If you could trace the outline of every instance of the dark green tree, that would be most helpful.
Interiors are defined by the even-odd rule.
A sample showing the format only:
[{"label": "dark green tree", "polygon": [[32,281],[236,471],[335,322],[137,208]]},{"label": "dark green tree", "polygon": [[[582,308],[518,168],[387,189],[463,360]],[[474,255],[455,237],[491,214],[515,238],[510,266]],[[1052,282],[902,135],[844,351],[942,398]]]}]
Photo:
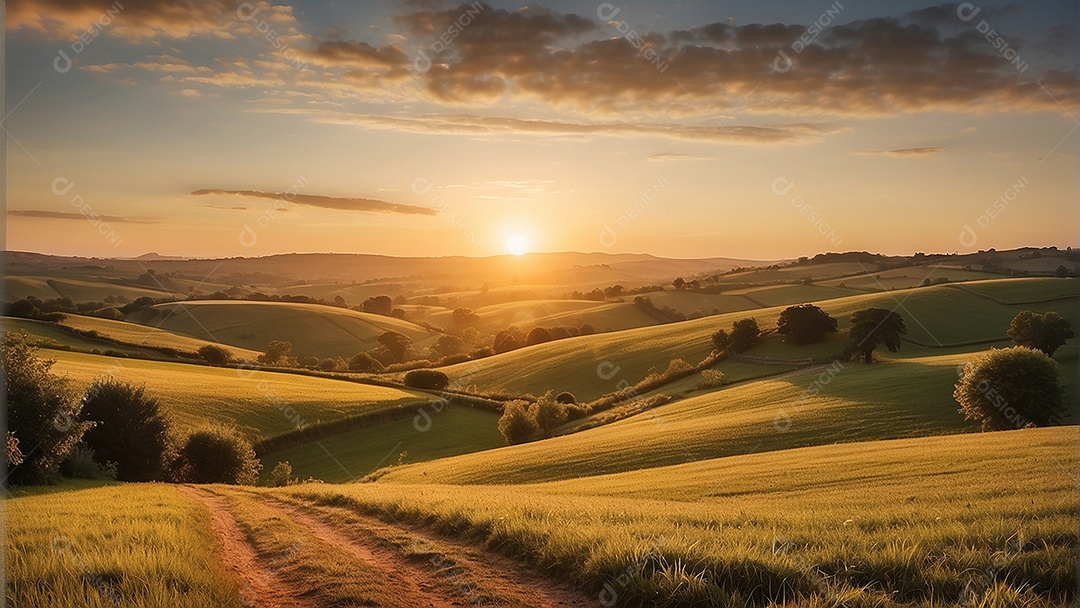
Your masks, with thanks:
[{"label": "dark green tree", "polygon": [[748,318],[735,321],[732,326],[732,330],[730,336],[730,349],[739,353],[744,352],[759,342],[761,332],[756,320],[752,318]]},{"label": "dark green tree", "polygon": [[123,481],[155,481],[164,479],[170,448],[170,424],[158,401],[145,393],[145,388],[113,379],[102,379],[91,384],[83,399],[82,420],[92,422],[96,425],[85,433],[83,440],[94,452],[94,458],[100,464],[116,462],[117,479]]},{"label": "dark green tree", "polygon": [[401,333],[394,331],[388,331],[379,336],[377,342],[385,348],[392,362],[400,363],[405,360],[408,350],[412,345],[412,340],[407,336]]},{"label": "dark green tree", "polygon": [[853,314],[849,331],[850,344],[849,348],[851,352],[861,354],[865,363],[873,363],[872,352],[882,343],[892,352],[898,352],[901,345],[901,336],[906,335],[906,328],[902,316],[894,311],[878,308],[866,308]]},{"label": "dark green tree", "polygon": [[785,337],[785,341],[793,344],[800,345],[815,343],[821,341],[827,333],[833,333],[837,331],[837,321],[820,308],[812,304],[804,304],[789,307],[780,313],[777,325],[777,332]]},{"label": "dark green tree", "polygon": [[1068,322],[1055,312],[1038,313],[1026,310],[1020,312],[1012,319],[1007,334],[1017,345],[1037,349],[1050,356],[1069,339],[1074,337],[1074,333]]}]

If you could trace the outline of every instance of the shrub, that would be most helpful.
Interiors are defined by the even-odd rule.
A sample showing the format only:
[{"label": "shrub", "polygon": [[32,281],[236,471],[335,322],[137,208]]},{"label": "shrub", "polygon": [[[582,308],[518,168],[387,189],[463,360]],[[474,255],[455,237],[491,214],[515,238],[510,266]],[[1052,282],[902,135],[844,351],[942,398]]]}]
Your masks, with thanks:
[{"label": "shrub", "polygon": [[712,341],[716,349],[717,350],[723,352],[730,346],[730,337],[727,331],[722,329],[715,332],[712,336]]},{"label": "shrub", "polygon": [[366,352],[359,352],[348,360],[348,368],[351,371],[366,372],[381,372],[386,368],[376,359]]},{"label": "shrub", "polygon": [[221,483],[239,485],[255,485],[261,466],[250,443],[236,431],[231,429],[216,428],[207,430],[197,431],[188,436],[180,450],[176,464],[177,476],[179,480],[192,483]]},{"label": "shrub", "polygon": [[499,429],[508,444],[519,444],[529,441],[539,428],[532,414],[527,410],[528,402],[521,400],[515,400],[505,404],[503,413],[498,422]]},{"label": "shrub", "polygon": [[993,349],[978,355],[964,366],[953,394],[965,419],[981,421],[982,430],[1000,430],[1020,428],[1030,425],[1042,426],[1056,422],[1067,412],[1061,389],[1058,385],[1058,367],[1056,362],[1044,353],[1025,347],[1014,347],[1006,349]]},{"label": "shrub", "polygon": [[291,342],[285,341],[273,340],[269,342],[265,352],[256,358],[256,363],[263,365],[284,365],[288,364],[288,356],[292,348]]},{"label": "shrub", "polygon": [[299,480],[293,477],[293,470],[289,461],[279,461],[272,470],[270,474],[270,478],[268,484],[273,487],[281,487],[298,484]]},{"label": "shrub", "polygon": [[663,380],[671,380],[688,374],[694,371],[694,367],[683,359],[679,358],[675,358],[670,361],[668,367],[662,375]]},{"label": "shrub", "polygon": [[568,405],[577,403],[576,397],[572,393],[564,391],[555,396],[555,400],[559,403]]},{"label": "shrub", "polygon": [[51,368],[55,361],[42,359],[37,355],[38,349],[28,343],[26,335],[5,331],[2,352],[5,388],[7,397],[7,427],[27,450],[21,462],[10,469],[8,479],[13,484],[45,483],[53,477],[60,463],[68,456],[93,423],[78,421],[82,406],[66,379],[53,374]]},{"label": "shrub", "polygon": [[724,375],[721,371],[713,369],[705,369],[700,372],[703,380],[699,387],[704,388],[710,388],[720,386],[723,384]]},{"label": "shrub", "polygon": [[107,461],[103,464],[99,464],[96,458],[94,450],[84,444],[80,443],[72,451],[64,462],[60,466],[60,472],[65,476],[72,479],[107,479],[114,480],[118,477],[116,463]]},{"label": "shrub", "polygon": [[202,360],[211,365],[228,365],[232,359],[231,353],[220,346],[214,345],[206,345],[199,348],[196,353]]},{"label": "shrub", "polygon": [[552,432],[567,420],[566,406],[553,398],[550,390],[535,402],[529,409],[536,422],[537,427],[543,432],[544,437],[550,437]]},{"label": "shrub", "polygon": [[404,377],[404,382],[407,387],[435,390],[441,390],[449,386],[449,379],[447,375],[441,371],[430,369],[418,369],[406,373]]},{"label": "shrub", "polygon": [[546,328],[540,327],[535,327],[528,333],[525,344],[531,346],[547,342],[552,340],[551,333]]},{"label": "shrub", "polygon": [[83,399],[82,419],[96,424],[85,433],[83,440],[93,451],[99,463],[116,462],[117,479],[124,481],[151,481],[163,479],[170,449],[170,425],[158,401],[145,393],[145,388],[112,379],[96,380],[88,389]]}]

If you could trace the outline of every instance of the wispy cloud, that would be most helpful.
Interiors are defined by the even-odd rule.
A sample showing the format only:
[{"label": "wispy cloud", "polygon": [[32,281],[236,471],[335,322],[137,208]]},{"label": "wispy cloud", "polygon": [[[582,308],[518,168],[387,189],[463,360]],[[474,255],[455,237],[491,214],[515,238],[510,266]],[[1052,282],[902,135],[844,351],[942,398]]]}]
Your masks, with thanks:
[{"label": "wispy cloud", "polygon": [[163,222],[164,218],[133,216],[121,216],[94,214],[92,216],[74,212],[64,212],[48,210],[28,209],[7,210],[7,215],[12,216],[45,219],[72,220],[86,220],[89,216],[93,219],[114,223],[150,224]]},{"label": "wispy cloud", "polygon": [[553,135],[576,137],[592,136],[661,137],[680,140],[769,144],[774,143],[801,143],[820,140],[824,135],[842,130],[839,126],[831,123],[790,123],[761,126],[757,125],[719,124],[694,125],[670,123],[577,122],[463,114],[429,114],[412,117],[376,115],[360,115],[312,110],[272,109],[265,112],[308,114],[316,121],[335,124],[360,125],[394,131],[433,134],[461,134],[482,136],[498,134]]},{"label": "wispy cloud", "polygon": [[277,200],[297,204],[337,210],[367,212],[394,213],[412,215],[436,215],[437,211],[430,208],[388,202],[374,199],[341,197],[301,194],[289,192],[270,192],[250,190],[201,189],[190,193],[196,196],[235,196]]},{"label": "wispy cloud", "polygon": [[914,157],[929,156],[946,152],[949,148],[939,147],[914,147],[912,148],[903,148],[886,150],[870,151],[861,152],[864,155],[881,155],[897,157]]},{"label": "wispy cloud", "polygon": [[648,160],[657,162],[676,161],[685,161],[708,160],[710,157],[695,154],[677,153],[656,153],[649,156]]}]

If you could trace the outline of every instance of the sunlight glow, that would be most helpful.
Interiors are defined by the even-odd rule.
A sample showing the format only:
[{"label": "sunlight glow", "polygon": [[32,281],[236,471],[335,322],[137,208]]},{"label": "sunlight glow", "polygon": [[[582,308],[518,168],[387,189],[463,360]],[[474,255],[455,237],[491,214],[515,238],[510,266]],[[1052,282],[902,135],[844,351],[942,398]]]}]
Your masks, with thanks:
[{"label": "sunlight glow", "polygon": [[519,256],[527,254],[530,249],[530,244],[528,239],[524,236],[520,234],[515,234],[508,238],[506,245],[506,249],[508,253],[515,256]]}]

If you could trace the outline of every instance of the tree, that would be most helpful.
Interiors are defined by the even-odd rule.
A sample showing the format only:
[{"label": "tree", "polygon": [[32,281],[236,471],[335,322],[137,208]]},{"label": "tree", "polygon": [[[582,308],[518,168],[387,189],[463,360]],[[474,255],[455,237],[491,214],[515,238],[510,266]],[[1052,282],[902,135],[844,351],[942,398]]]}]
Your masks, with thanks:
[{"label": "tree", "polygon": [[250,443],[236,431],[231,429],[218,428],[194,432],[188,437],[179,451],[179,456],[176,462],[177,476],[183,481],[193,483],[221,483],[239,485],[255,485],[261,465]]},{"label": "tree", "polygon": [[712,336],[712,341],[717,351],[723,352],[725,350],[730,346],[731,339],[727,331],[722,329],[715,332]]},{"label": "tree", "polygon": [[459,354],[465,350],[465,342],[461,337],[453,335],[441,335],[432,348],[436,354],[443,357],[455,355]]},{"label": "tree", "polygon": [[[339,307],[344,308],[348,307],[347,301],[339,294],[334,296],[334,304]],[[287,464],[289,463],[284,463]]]},{"label": "tree", "polygon": [[730,338],[730,349],[736,352],[743,352],[747,350],[757,343],[760,337],[760,329],[755,319],[751,318],[739,320],[733,323]]},{"label": "tree", "polygon": [[158,401],[145,393],[145,388],[113,379],[102,379],[91,384],[83,399],[82,420],[93,422],[95,426],[87,431],[82,440],[94,451],[95,459],[99,464],[116,463],[117,479],[123,481],[154,481],[163,479],[170,449],[170,424]]},{"label": "tree", "polygon": [[1050,356],[1069,339],[1074,337],[1074,333],[1068,322],[1055,312],[1051,311],[1041,314],[1026,310],[1020,312],[1012,319],[1007,334],[1018,345],[1039,350]]},{"label": "tree", "polygon": [[780,313],[777,325],[777,332],[785,336],[785,341],[793,344],[800,345],[815,343],[821,341],[827,333],[837,332],[837,321],[817,306],[810,304],[803,304],[789,307]]},{"label": "tree", "polygon": [[435,390],[441,390],[446,388],[449,384],[449,379],[447,375],[441,371],[429,369],[418,369],[407,372],[404,377],[404,383],[407,387]]},{"label": "tree", "polygon": [[673,280],[672,284],[675,289],[680,290],[684,288],[686,284],[686,282],[682,277],[678,277]]},{"label": "tree", "polygon": [[268,345],[265,352],[256,358],[256,363],[263,365],[277,365],[286,363],[292,348],[291,342],[287,341],[271,340]]},{"label": "tree", "polygon": [[481,321],[480,316],[470,308],[458,308],[453,311],[452,316],[453,323],[460,331],[470,327],[477,329]]},{"label": "tree", "polygon": [[383,346],[389,355],[392,362],[399,363],[405,361],[406,355],[408,350],[412,345],[412,340],[407,336],[395,331],[388,331],[379,336],[377,340],[379,344]]},{"label": "tree", "polygon": [[965,419],[980,421],[984,431],[1022,428],[1029,425],[1042,426],[1054,423],[1067,412],[1061,389],[1058,385],[1058,364],[1043,352],[1022,346],[1004,349],[993,349],[979,354],[964,366],[953,394]]},{"label": "tree", "polygon": [[543,433],[544,437],[550,437],[553,431],[566,421],[567,417],[567,413],[566,406],[552,397],[552,391],[549,391],[542,396],[529,408],[536,422],[536,424]]},{"label": "tree", "polygon": [[493,345],[494,351],[498,354],[511,351],[521,347],[518,338],[516,330],[501,330],[495,335]]},{"label": "tree", "polygon": [[51,368],[56,361],[39,358],[37,348],[28,342],[26,335],[8,331],[4,333],[2,354],[7,406],[7,430],[17,438],[24,452],[22,460],[10,469],[8,480],[13,484],[46,483],[54,476],[60,463],[68,456],[93,423],[79,421],[82,405],[66,379],[52,373]]},{"label": "tree", "polygon": [[528,411],[528,403],[523,400],[514,400],[505,404],[503,413],[498,422],[499,429],[508,444],[517,444],[529,441],[539,428],[532,413]]},{"label": "tree", "polygon": [[873,363],[872,353],[879,344],[883,344],[892,352],[898,352],[901,345],[901,337],[907,333],[903,317],[897,312],[879,308],[866,308],[853,313],[849,330],[850,346],[850,352],[861,354],[865,363]]},{"label": "tree", "polygon": [[376,359],[366,352],[359,352],[348,360],[348,368],[351,371],[366,372],[380,372],[384,370],[384,366]]},{"label": "tree", "polygon": [[535,327],[528,333],[526,340],[526,344],[530,346],[540,344],[546,342],[551,341],[552,337],[549,331],[542,327]]},{"label": "tree", "polygon": [[362,304],[362,308],[363,312],[387,316],[391,316],[393,309],[393,301],[389,296],[383,295],[367,298]]},{"label": "tree", "polygon": [[227,365],[232,359],[231,353],[227,350],[217,345],[206,345],[199,348],[197,351],[198,356],[210,365]]}]

